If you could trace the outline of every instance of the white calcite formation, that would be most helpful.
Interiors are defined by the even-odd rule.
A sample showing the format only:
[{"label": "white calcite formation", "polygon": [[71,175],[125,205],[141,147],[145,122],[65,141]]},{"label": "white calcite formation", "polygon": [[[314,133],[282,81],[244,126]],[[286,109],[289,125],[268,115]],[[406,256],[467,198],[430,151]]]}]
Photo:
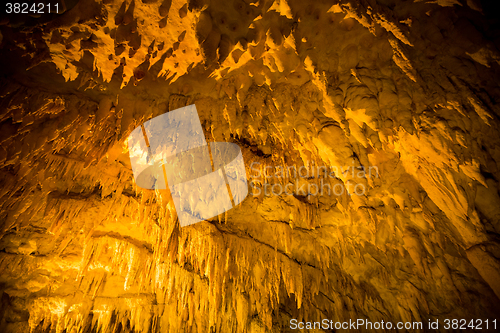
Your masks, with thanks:
[{"label": "white calcite formation", "polygon": [[[0,139],[0,332],[145,332],[277,332],[289,330],[290,318],[305,321],[362,319],[385,322],[466,319],[500,320],[500,199],[499,195],[500,139],[500,64],[498,19],[477,0],[400,1],[392,0],[330,1],[278,0],[238,1],[208,0],[66,0],[59,14],[7,15],[1,20]],[[207,141],[232,142],[241,146],[251,193],[239,206],[215,218],[180,229],[169,190],[145,190],[135,186],[126,139],[133,129],[155,116],[193,103],[197,108]],[[327,177],[313,173],[304,178],[274,173],[286,167],[343,167],[343,171]],[[315,195],[313,185],[323,182],[346,190],[340,194]],[[375,174],[359,176],[361,168],[373,167]],[[267,194],[288,184],[289,193]]]}]

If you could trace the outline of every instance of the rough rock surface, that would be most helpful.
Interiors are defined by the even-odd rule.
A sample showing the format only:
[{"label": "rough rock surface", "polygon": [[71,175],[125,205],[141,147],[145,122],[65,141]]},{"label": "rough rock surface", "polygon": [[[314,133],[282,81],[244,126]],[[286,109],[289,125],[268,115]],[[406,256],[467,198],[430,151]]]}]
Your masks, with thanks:
[{"label": "rough rock surface", "polygon": [[[500,200],[499,193],[500,143],[499,24],[487,3],[474,0],[403,1],[387,0],[336,1],[272,0],[246,1],[174,0],[67,0],[60,14],[4,16],[0,23],[2,75],[0,82],[0,332],[52,331],[57,332],[286,332],[291,317],[303,321],[365,319],[373,321],[424,321],[449,318],[500,319]],[[212,220],[180,229],[167,191],[143,190],[135,187],[125,139],[133,129],[154,116],[190,104],[196,104],[208,141],[230,141],[241,146],[249,177],[256,172],[250,166],[324,165],[329,166],[377,166],[379,176],[363,178],[347,171],[328,181],[345,185],[348,190],[341,195],[250,195],[240,206]],[[367,192],[360,196],[352,193],[352,184],[362,184]],[[315,182],[317,177],[290,181]],[[289,179],[270,179],[284,185]]]}]

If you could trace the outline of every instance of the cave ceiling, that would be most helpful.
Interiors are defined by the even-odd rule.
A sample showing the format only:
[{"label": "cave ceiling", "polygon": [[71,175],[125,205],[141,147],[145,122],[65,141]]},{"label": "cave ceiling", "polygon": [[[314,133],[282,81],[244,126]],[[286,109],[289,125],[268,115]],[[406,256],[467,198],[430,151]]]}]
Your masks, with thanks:
[{"label": "cave ceiling", "polygon": [[[500,142],[500,24],[490,1],[467,0],[407,1],[384,0],[340,1],[262,0],[229,1],[215,0],[62,0],[43,3],[59,3],[58,13],[0,14],[0,332],[279,332],[291,330],[291,319],[304,322],[357,320],[411,322],[452,319],[500,319],[500,198],[499,194]],[[160,115],[194,104],[207,142],[230,142],[240,147],[248,184],[248,196],[228,211],[193,225],[181,227],[169,190],[139,188],[134,177],[127,138],[136,128]],[[304,177],[280,171],[291,168],[309,171]],[[340,190],[336,193],[322,193],[328,188]],[[329,175],[317,173],[322,166]]]}]

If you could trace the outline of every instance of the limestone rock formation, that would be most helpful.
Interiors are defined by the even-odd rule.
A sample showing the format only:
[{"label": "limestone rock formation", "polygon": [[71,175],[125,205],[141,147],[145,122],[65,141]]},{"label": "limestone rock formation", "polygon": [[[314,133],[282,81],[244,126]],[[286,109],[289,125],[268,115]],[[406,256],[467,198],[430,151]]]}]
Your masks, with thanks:
[{"label": "limestone rock formation", "polygon": [[[291,332],[290,321],[315,322],[327,319],[337,322],[362,319],[374,322],[424,322],[449,319],[500,320],[500,85],[500,28],[497,16],[487,0],[320,0],[58,0],[59,13],[2,14],[0,25],[0,206],[0,332]],[[240,205],[216,218],[181,228],[167,190],[147,190],[136,187],[130,164],[127,139],[132,130],[155,116],[193,103],[197,108],[207,140],[238,143],[242,150],[251,193]],[[291,167],[309,171],[305,177],[276,172]],[[327,188],[343,189],[342,193],[318,193]]]}]

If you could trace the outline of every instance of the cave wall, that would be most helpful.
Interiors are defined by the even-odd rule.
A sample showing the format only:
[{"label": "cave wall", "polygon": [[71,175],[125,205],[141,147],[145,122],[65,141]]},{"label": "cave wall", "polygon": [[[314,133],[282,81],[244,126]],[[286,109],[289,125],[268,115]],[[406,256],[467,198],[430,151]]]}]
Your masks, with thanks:
[{"label": "cave wall", "polygon": [[[488,3],[473,0],[403,1],[380,0],[344,1],[263,0],[259,1],[67,0],[62,13],[37,16],[8,16],[1,20],[0,139],[0,331],[5,332],[52,331],[61,332],[156,332],[286,332],[291,318],[307,321],[323,320],[422,321],[450,318],[491,319],[499,314],[500,288],[500,206],[499,187],[500,147],[499,24]],[[134,183],[126,139],[132,130],[150,118],[195,103],[207,140],[234,142],[241,147],[249,179],[266,166],[320,166],[377,167],[376,177],[362,177],[346,171],[328,179],[331,185],[342,184],[347,190],[340,195],[317,195],[296,191],[291,195],[259,195],[254,189],[241,205],[215,218],[181,229],[168,191],[139,189]],[[272,184],[318,183],[317,177],[267,180]],[[352,192],[357,183],[366,190],[362,196]]]}]

